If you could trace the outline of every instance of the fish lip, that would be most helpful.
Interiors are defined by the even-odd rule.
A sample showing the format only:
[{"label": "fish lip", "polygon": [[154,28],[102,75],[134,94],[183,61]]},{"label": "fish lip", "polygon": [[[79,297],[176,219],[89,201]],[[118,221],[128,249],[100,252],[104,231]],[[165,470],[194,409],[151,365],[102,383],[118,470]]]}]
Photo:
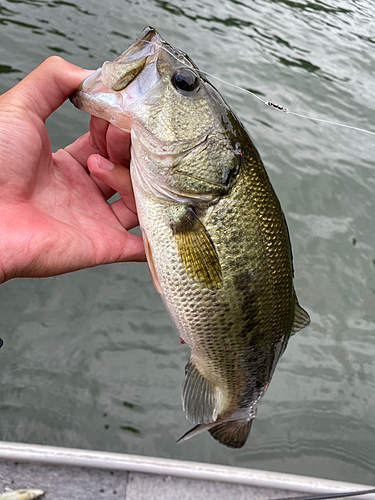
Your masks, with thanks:
[{"label": "fish lip", "polygon": [[[125,63],[131,60],[136,60],[141,52],[144,56],[151,56],[158,52],[160,48],[164,45],[169,45],[154,28],[146,27],[141,33],[132,45],[113,61],[117,63]],[[147,51],[147,47],[151,48]]]},{"label": "fish lip", "polygon": [[158,57],[162,46],[166,43],[163,38],[159,35],[155,29],[147,26],[142,32],[133,44],[124,52],[113,61],[106,61],[102,66],[102,83],[111,90],[116,92],[124,90],[134,81],[144,68],[155,61]]},{"label": "fish lip", "polygon": [[101,77],[102,71],[101,67],[94,72],[82,81],[79,84],[77,90],[69,96],[69,100],[71,101],[73,105],[79,109],[83,109],[87,104],[89,100],[88,96],[92,93],[94,88],[97,83],[102,83]]},{"label": "fish lip", "polygon": [[[68,97],[70,101],[74,106],[78,108],[78,104],[77,99],[78,101],[77,93],[78,95],[78,90],[76,91],[68,96]],[[80,84],[81,85],[82,81]]]},{"label": "fish lip", "polygon": [[76,103],[78,102],[80,97],[81,91],[88,91],[90,87],[91,87],[96,83],[98,82],[101,77],[101,68],[99,68],[86,78],[80,82],[76,91],[68,96],[70,101],[77,107],[78,107]]},{"label": "fish lip", "polygon": [[133,45],[140,41],[144,41],[149,38],[156,36],[160,38],[163,42],[165,42],[155,28],[154,28],[150,26],[146,26],[138,36],[135,41]]}]

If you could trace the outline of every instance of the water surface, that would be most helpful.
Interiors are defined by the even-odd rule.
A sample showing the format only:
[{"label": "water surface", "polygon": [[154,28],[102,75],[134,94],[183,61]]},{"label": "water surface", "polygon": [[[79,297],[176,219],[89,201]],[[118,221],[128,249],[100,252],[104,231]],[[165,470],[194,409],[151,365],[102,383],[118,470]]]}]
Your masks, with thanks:
[{"label": "water surface", "polygon": [[[374,136],[291,116],[268,107],[235,89],[213,81],[246,125],[264,161],[287,218],[292,239],[296,277],[295,284],[300,302],[311,314],[312,325],[293,337],[276,371],[272,384],[262,402],[248,442],[242,450],[231,450],[219,445],[207,433],[176,447],[175,442],[189,427],[181,408],[180,391],[189,348],[182,345],[152,284],[145,264],[116,264],[49,279],[15,280],[0,287],[1,336],[5,343],[0,352],[0,439],[141,454],[259,468],[373,484],[375,461],[375,387],[374,346],[375,312]],[[375,131],[374,108],[374,3],[367,0],[294,1],[284,0],[192,0],[179,2],[134,0],[92,1],[2,0],[0,4],[0,93],[7,90],[51,54],[59,55],[86,68],[95,68],[125,50],[146,25],[153,25],[167,41],[186,51],[202,69],[293,111]],[[87,131],[88,117],[67,103],[47,121],[54,151]]]}]

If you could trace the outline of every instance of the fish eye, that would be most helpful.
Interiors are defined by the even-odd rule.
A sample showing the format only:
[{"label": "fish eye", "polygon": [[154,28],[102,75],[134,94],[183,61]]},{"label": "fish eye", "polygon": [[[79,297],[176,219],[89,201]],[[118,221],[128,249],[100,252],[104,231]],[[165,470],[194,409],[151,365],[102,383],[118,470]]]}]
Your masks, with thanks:
[{"label": "fish eye", "polygon": [[171,80],[173,85],[176,89],[184,92],[185,93],[189,93],[198,88],[200,81],[198,75],[192,70],[188,68],[184,68],[182,69],[178,69],[173,75]]}]

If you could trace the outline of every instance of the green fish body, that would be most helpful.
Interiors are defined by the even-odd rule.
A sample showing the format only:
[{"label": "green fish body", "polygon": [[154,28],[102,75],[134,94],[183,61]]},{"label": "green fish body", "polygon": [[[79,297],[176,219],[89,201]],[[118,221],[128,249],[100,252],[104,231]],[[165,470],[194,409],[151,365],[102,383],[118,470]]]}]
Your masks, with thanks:
[{"label": "green fish body", "polygon": [[186,367],[182,393],[183,405],[187,418],[196,425],[181,441],[207,429],[215,439],[230,447],[242,447],[246,441],[259,401],[267,389],[278,360],[285,349],[290,335],[310,323],[308,315],[298,304],[293,286],[293,268],[290,242],[284,215],[258,153],[244,127],[217,91],[202,75],[187,55],[165,42],[153,28],[146,28],[134,44],[115,61],[108,63],[83,82],[72,100],[77,107],[111,122],[120,128],[130,130],[132,139],[131,176],[148,262],[153,280],[183,340],[192,350]]}]

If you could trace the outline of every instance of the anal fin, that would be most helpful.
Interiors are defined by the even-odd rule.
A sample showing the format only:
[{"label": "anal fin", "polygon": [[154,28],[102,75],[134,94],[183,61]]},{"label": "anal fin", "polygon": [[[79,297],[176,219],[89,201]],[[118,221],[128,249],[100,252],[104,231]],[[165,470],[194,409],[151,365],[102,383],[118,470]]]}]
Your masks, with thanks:
[{"label": "anal fin", "polygon": [[187,417],[191,422],[200,424],[214,422],[217,418],[219,411],[221,402],[223,398],[222,393],[219,388],[215,386],[201,374],[194,363],[191,357],[185,368],[185,377],[182,389],[182,404]]}]

